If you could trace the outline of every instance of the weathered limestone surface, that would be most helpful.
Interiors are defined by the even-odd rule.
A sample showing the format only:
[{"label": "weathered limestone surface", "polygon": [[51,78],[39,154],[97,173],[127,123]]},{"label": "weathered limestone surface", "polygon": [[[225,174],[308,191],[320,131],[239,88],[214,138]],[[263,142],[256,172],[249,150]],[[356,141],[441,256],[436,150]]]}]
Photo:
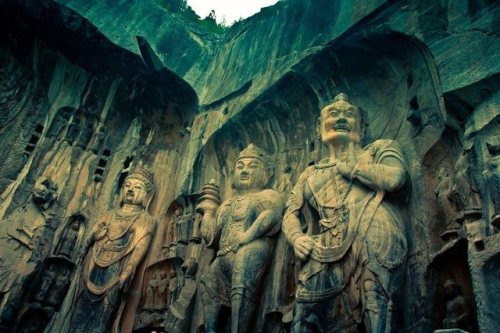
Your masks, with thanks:
[{"label": "weathered limestone surface", "polygon": [[[34,189],[37,179],[49,178],[57,187],[57,196],[48,215],[35,224],[37,232],[27,235],[18,227],[15,232],[24,239],[22,272],[13,272],[15,283],[1,290],[0,331],[39,332],[61,332],[72,311],[87,253],[85,243],[103,212],[118,206],[124,180],[140,160],[153,168],[156,191],[148,211],[157,221],[149,251],[123,304],[124,332],[196,332],[206,327],[200,276],[206,276],[217,250],[210,249],[202,236],[204,213],[199,204],[207,199],[219,204],[239,195],[233,187],[234,162],[244,148],[253,143],[270,154],[274,162],[269,187],[287,197],[305,169],[330,155],[317,134],[319,112],[341,92],[348,93],[350,102],[362,108],[367,125],[364,144],[391,139],[400,146],[408,181],[393,199],[406,200],[401,206],[407,248],[400,288],[393,296],[392,329],[399,332],[428,332],[439,328],[493,333],[498,325],[500,195],[499,167],[500,5],[489,0],[401,1],[284,0],[218,34],[159,6],[157,1],[0,0],[0,232],[37,214]],[[257,332],[290,332],[300,263],[282,233],[278,235],[259,293],[252,324]],[[231,310],[224,308],[219,331],[230,330]]]}]

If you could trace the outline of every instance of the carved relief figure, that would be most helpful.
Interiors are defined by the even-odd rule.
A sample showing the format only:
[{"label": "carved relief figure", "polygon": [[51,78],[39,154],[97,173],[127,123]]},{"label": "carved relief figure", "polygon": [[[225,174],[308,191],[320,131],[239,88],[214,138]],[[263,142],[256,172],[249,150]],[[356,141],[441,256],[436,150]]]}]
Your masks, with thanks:
[{"label": "carved relief figure", "polygon": [[439,205],[443,211],[444,216],[447,220],[446,221],[447,224],[451,218],[455,213],[450,201],[451,201],[450,196],[452,185],[452,179],[448,173],[447,168],[441,167],[438,172],[438,182],[437,187],[434,192]]},{"label": "carved relief figure", "polygon": [[69,286],[70,280],[70,273],[63,270],[56,276],[51,286],[49,295],[47,299],[47,302],[57,306],[62,303],[67,292]]},{"label": "carved relief figure", "polygon": [[173,234],[172,241],[171,245],[176,245],[178,241],[180,234],[180,227],[182,220],[182,210],[179,208],[175,210],[173,220],[172,218],[172,222],[171,229],[172,227],[174,231],[175,230],[172,234]]},{"label": "carved relief figure", "polygon": [[147,212],[147,208],[152,198],[154,191],[153,175],[151,171],[141,165],[130,173],[124,181],[121,193],[121,205],[99,217],[91,234],[87,248],[89,249],[86,255],[80,294],[76,301],[71,321],[71,332],[110,332],[113,324],[113,331],[119,332],[120,306],[125,301],[128,288],[138,267],[147,251],[151,241],[154,228],[154,222],[152,216]]},{"label": "carved relief figure", "polygon": [[55,266],[49,266],[47,270],[44,271],[44,274],[42,278],[41,284],[38,291],[35,296],[35,298],[41,301],[45,300],[49,291],[50,287],[54,280],[56,276],[56,273]]},{"label": "carved relief figure", "polygon": [[443,328],[447,329],[456,328],[467,330],[467,331],[471,329],[470,320],[470,308],[468,303],[465,298],[461,295],[460,288],[456,282],[450,279],[445,281],[444,287],[447,299],[446,308],[446,317],[443,321]]},{"label": "carved relief figure", "polygon": [[168,287],[169,295],[169,299],[168,303],[170,304],[174,302],[177,298],[180,287],[180,278],[177,273],[177,269],[175,266],[171,266],[170,269],[170,275],[169,273],[170,278]]},{"label": "carved relief figure", "polygon": [[168,280],[166,272],[160,272],[159,276],[158,287],[158,292],[157,297],[155,302],[156,308],[160,309],[164,309],[166,306],[166,298],[167,294]]},{"label": "carved relief figure", "polygon": [[484,173],[487,181],[490,198],[492,202],[493,206],[493,214],[491,214],[491,222],[495,227],[500,228],[500,137],[498,136],[487,143],[487,149],[489,154],[489,158],[486,164],[486,169]]},{"label": "carved relief figure", "polygon": [[481,216],[481,198],[472,174],[471,165],[469,161],[469,152],[464,151],[457,160],[455,166],[455,172],[454,183],[450,191],[449,198],[455,208],[456,214],[456,221],[460,223],[465,222],[464,217],[467,221],[471,217],[473,221]]},{"label": "carved relief figure", "polygon": [[444,231],[440,235],[443,240],[448,241],[457,238],[460,225],[456,221],[457,214],[455,206],[453,202],[455,194],[455,187],[454,180],[450,176],[447,169],[444,167],[440,167],[438,174],[438,182],[436,190],[434,192],[441,211],[444,224],[443,227]]},{"label": "carved relief figure", "polygon": [[156,307],[158,295],[158,289],[159,285],[158,272],[154,272],[153,276],[152,277],[149,282],[148,289],[149,294],[150,292],[150,297],[151,297],[149,305],[151,306],[149,307],[153,309]]},{"label": "carved relief figure", "polygon": [[76,244],[78,239],[80,228],[81,223],[79,214],[78,216],[74,216],[61,239],[58,245],[55,253],[58,255],[62,255],[68,257],[66,258],[71,258],[71,255]]},{"label": "carved relief figure", "polygon": [[218,249],[217,256],[201,279],[204,290],[202,295],[205,318],[205,332],[220,332],[219,314],[223,306],[231,307],[231,332],[245,333],[250,331],[253,317],[258,300],[260,285],[273,254],[274,242],[273,236],[279,231],[283,206],[281,197],[276,191],[266,188],[272,175],[269,158],[262,150],[250,144],[246,149],[242,151],[236,161],[233,183],[237,195],[225,201],[218,208],[214,200],[201,198],[196,209],[204,214],[201,229],[202,236],[207,245]]},{"label": "carved relief figure", "polygon": [[293,246],[295,254],[302,262],[298,277],[295,314],[292,324],[292,333],[317,332],[356,332],[362,320],[367,332],[391,332],[392,297],[397,288],[398,272],[406,257],[407,245],[403,230],[403,219],[399,216],[397,207],[388,196],[401,189],[406,179],[406,172],[401,151],[397,143],[391,140],[378,140],[365,147],[360,146],[365,125],[361,109],[349,102],[346,94],[338,94],[332,104],[322,109],[318,124],[322,142],[329,148],[329,157],[306,169],[299,178],[289,198],[282,228],[289,243]]},{"label": "carved relief figure", "polygon": [[33,253],[33,251],[43,240],[41,239],[48,219],[50,216],[50,209],[56,201],[57,195],[57,185],[47,178],[43,177],[37,180],[34,186],[31,200],[25,205],[17,209],[3,220],[0,225],[0,308],[7,299],[6,295],[16,286],[22,276],[25,276],[32,272],[36,263],[32,260],[28,262]]},{"label": "carved relief figure", "polygon": [[183,285],[178,287],[178,297],[169,305],[165,320],[165,330],[172,333],[177,333],[186,332],[187,328],[186,326],[190,324],[190,320],[189,312],[193,306],[196,294],[197,288],[195,277],[198,265],[196,261],[192,258],[189,258],[183,263],[181,267],[183,271]]}]

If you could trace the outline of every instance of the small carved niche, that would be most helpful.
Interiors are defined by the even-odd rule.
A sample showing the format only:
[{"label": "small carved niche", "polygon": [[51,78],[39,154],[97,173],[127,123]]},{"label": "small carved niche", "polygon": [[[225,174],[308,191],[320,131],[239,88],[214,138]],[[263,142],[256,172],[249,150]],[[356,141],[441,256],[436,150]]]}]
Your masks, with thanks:
[{"label": "small carved niche", "polygon": [[132,154],[131,156],[127,156],[123,163],[123,164],[118,181],[116,191],[117,194],[119,194],[121,190],[123,184],[125,180],[129,173],[132,161],[134,160],[134,156]]},{"label": "small carved niche", "polygon": [[427,278],[431,292],[429,296],[432,297],[430,312],[432,315],[432,320],[434,329],[451,328],[460,328],[470,332],[478,332],[476,314],[476,306],[474,302],[474,296],[472,288],[472,281],[468,270],[467,257],[467,245],[465,240],[458,240],[452,246],[444,249],[436,254],[428,269]]},{"label": "small carved niche", "polygon": [[184,208],[182,204],[177,200],[170,205],[167,211],[163,233],[162,244],[162,250],[166,256],[171,256],[171,250],[176,247],[178,240],[179,227],[182,217]]},{"label": "small carved niche", "polygon": [[81,148],[84,149],[87,147],[91,140],[94,134],[94,127],[97,120],[94,116],[88,116],[84,119],[84,123],[82,127],[81,132],[76,145]]},{"label": "small carved niche", "polygon": [[183,245],[187,245],[189,242],[193,224],[193,207],[192,203],[188,200],[186,200],[187,203],[182,217],[179,224],[178,239],[178,243],[182,244]]},{"label": "small carved niche", "polygon": [[64,230],[62,232],[55,250],[54,254],[58,256],[62,256],[70,260],[77,257],[78,253],[83,237],[84,231],[85,217],[80,214],[75,214],[69,217]]},{"label": "small carved niche", "polygon": [[97,182],[101,182],[102,180],[103,175],[107,165],[108,160],[112,152],[108,149],[104,149],[100,159],[99,160],[94,175],[94,181]]},{"label": "small carved niche", "polygon": [[68,127],[67,133],[66,134],[66,138],[67,142],[71,145],[78,139],[79,133],[80,135],[83,119],[83,115],[80,113],[82,112],[78,112],[74,114],[72,119]]},{"label": "small carved niche", "polygon": [[36,147],[38,143],[43,132],[44,127],[40,124],[37,124],[31,136],[29,141],[24,150],[24,155],[29,156],[32,154]]},{"label": "small carved niche", "polygon": [[46,134],[48,138],[58,139],[61,134],[66,128],[68,124],[69,119],[74,112],[74,108],[66,106],[68,107],[63,107],[58,110]]}]

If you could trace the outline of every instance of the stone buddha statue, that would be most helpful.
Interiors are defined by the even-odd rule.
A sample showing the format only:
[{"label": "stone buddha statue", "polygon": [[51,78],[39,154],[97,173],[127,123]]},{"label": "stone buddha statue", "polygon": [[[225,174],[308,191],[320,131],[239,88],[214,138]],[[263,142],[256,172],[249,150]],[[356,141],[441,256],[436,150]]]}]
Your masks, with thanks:
[{"label": "stone buddha statue", "polygon": [[44,177],[40,177],[36,181],[33,188],[31,199],[24,205],[18,208],[0,222],[0,309],[4,306],[6,301],[12,302],[9,296],[20,283],[22,279],[30,274],[35,268],[36,264],[40,262],[43,258],[42,247],[48,247],[43,238],[44,231],[47,225],[47,221],[52,217],[53,213],[51,209],[56,201],[58,186],[48,178]]},{"label": "stone buddha statue", "polygon": [[363,321],[366,332],[391,332],[392,295],[396,292],[400,270],[406,257],[407,246],[399,204],[394,195],[401,190],[406,180],[406,171],[401,150],[394,140],[377,140],[364,147],[361,143],[365,126],[362,110],[348,101],[347,95],[339,94],[331,104],[322,109],[318,122],[318,130],[322,141],[328,148],[329,157],[306,169],[300,176],[288,199],[282,229],[301,264],[297,279],[296,302],[292,327],[293,333],[318,332],[358,332]]},{"label": "stone buddha statue", "polygon": [[260,288],[273,254],[275,236],[280,229],[283,206],[282,199],[279,193],[267,187],[272,175],[269,158],[261,149],[251,144],[239,154],[235,164],[233,187],[236,193],[220,205],[209,196],[201,198],[195,210],[202,213],[201,234],[207,246],[217,249],[217,256],[208,269],[201,277],[202,296],[205,319],[205,332],[210,333],[220,332],[225,323],[221,322],[220,314],[223,307],[231,307],[231,333],[251,332],[252,322],[259,299]]},{"label": "stone buddha statue", "polygon": [[140,164],[126,178],[123,184],[121,192],[121,201],[119,206],[98,217],[88,243],[84,266],[82,272],[82,281],[71,319],[71,332],[121,332],[119,327],[121,306],[125,301],[129,286],[139,265],[144,258],[150,245],[155,224],[152,216],[147,212],[147,208],[152,198],[154,191],[153,175],[151,171]]}]

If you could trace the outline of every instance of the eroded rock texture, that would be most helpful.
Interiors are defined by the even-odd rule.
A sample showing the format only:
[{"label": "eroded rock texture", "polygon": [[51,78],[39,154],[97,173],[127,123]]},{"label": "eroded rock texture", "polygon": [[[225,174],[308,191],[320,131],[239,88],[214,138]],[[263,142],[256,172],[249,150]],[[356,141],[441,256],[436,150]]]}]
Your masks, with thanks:
[{"label": "eroded rock texture", "polygon": [[[438,329],[460,328],[470,332],[495,332],[500,314],[498,298],[500,204],[499,139],[500,81],[500,41],[498,35],[500,8],[495,1],[450,0],[444,1],[284,0],[233,26],[221,36],[159,5],[159,1],[0,0],[0,247],[0,266],[9,283],[2,280],[0,330],[24,332],[66,332],[88,261],[89,241],[105,212],[119,205],[124,180],[140,162],[153,168],[155,192],[148,209],[156,223],[148,251],[119,301],[120,332],[202,332],[207,330],[201,276],[218,283],[213,264],[219,250],[237,256],[232,247],[207,246],[204,202],[231,203],[228,218],[217,217],[214,221],[240,221],[238,214],[251,214],[245,203],[266,199],[249,200],[233,186],[237,157],[250,144],[263,149],[273,162],[266,187],[287,199],[305,169],[330,156],[330,151],[317,136],[319,112],[341,92],[348,94],[350,102],[361,108],[367,125],[362,146],[382,141],[398,144],[407,175],[394,200],[401,201],[400,219],[406,246],[398,291],[393,296],[391,330],[399,332],[428,332]],[[290,332],[293,320],[301,262],[282,233],[262,233],[273,244],[270,257],[264,260],[262,276],[252,290],[251,332]],[[217,323],[219,332],[231,332],[231,302],[222,306]],[[54,196],[44,199],[38,185],[42,181]],[[368,331],[367,324],[359,321],[352,330]],[[20,257],[15,269],[9,270],[8,262]],[[347,172],[340,179],[357,180]]]}]

